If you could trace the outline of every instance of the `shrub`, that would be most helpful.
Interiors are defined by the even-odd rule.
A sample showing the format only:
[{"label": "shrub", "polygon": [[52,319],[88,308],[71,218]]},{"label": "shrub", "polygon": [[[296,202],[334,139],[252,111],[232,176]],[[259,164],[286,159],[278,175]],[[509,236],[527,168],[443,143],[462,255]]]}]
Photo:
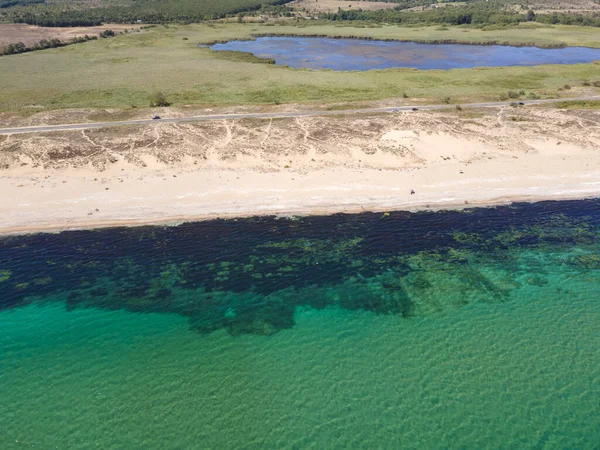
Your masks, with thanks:
[{"label": "shrub", "polygon": [[531,22],[531,21],[535,21],[536,17],[536,15],[534,11],[530,9],[530,10],[527,11],[526,16],[526,21]]},{"label": "shrub", "polygon": [[562,87],[566,90],[572,89],[570,88],[572,87],[568,84],[566,84]]},{"label": "shrub", "polygon": [[508,91],[507,95],[508,95],[509,98],[514,99],[519,98],[519,93],[516,91]]},{"label": "shrub", "polygon": [[582,84],[582,86],[591,86],[591,83],[588,81],[583,81]]},{"label": "shrub", "polygon": [[447,104],[449,104],[451,102],[451,98],[447,96],[442,99],[442,103]]},{"label": "shrub", "polygon": [[167,100],[165,95],[161,92],[157,92],[157,93],[153,95],[150,99],[150,106],[153,107],[167,107],[171,105],[171,103]]},{"label": "shrub", "polygon": [[115,35],[114,31],[107,29],[99,34],[100,39],[101,38],[105,38],[114,37]]}]

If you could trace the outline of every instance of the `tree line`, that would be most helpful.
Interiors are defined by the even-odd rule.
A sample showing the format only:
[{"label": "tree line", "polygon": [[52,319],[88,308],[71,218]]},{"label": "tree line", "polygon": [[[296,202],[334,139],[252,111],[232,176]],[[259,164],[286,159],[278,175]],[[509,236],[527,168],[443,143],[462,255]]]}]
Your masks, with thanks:
[{"label": "tree line", "polygon": [[568,13],[538,14],[531,10],[524,14],[482,5],[452,7],[427,10],[420,12],[408,12],[394,9],[373,11],[353,10],[344,10],[340,9],[335,13],[321,13],[318,18],[334,21],[363,21],[389,23],[416,24],[465,25],[488,25],[492,24],[507,25],[531,21],[550,24],[557,24],[591,26],[600,27],[600,14],[591,14],[587,15]]},{"label": "tree line", "polygon": [[[16,6],[0,9],[0,20],[50,27],[96,26],[106,23],[133,23],[140,22],[149,23],[192,23],[251,13],[260,10],[287,4],[292,0],[187,0],[132,0],[127,4],[110,3],[101,7],[83,9],[72,6],[66,9],[62,3],[36,4],[45,0],[0,0],[0,5],[16,4]],[[467,25],[488,25],[492,24],[505,25],[529,21],[551,24],[593,26],[600,27],[600,13],[584,14],[569,13],[535,14],[532,10],[524,14],[507,9],[505,0],[493,0],[486,2],[475,0],[467,0],[466,4],[461,6],[434,8],[421,11],[403,11],[408,8],[420,5],[425,6],[431,4],[433,0],[386,0],[397,4],[392,10],[364,11],[360,9],[340,10],[334,13],[321,13],[318,18],[335,21],[365,21],[370,22],[414,24]],[[291,12],[272,9],[284,16],[290,16]],[[354,6],[360,6],[360,2]]]},{"label": "tree line", "polygon": [[585,15],[579,14],[555,13],[550,14],[537,14],[535,21],[538,22],[548,24],[557,24],[570,25],[589,26],[600,27],[600,14]]},{"label": "tree line", "polygon": [[[283,5],[293,0],[218,0],[174,0],[170,1],[156,0],[134,0],[128,5],[110,5],[96,8],[80,9],[72,8],[66,9],[59,4],[46,4],[14,7],[3,11],[4,21],[51,27],[96,26],[105,23],[134,23],[138,22],[151,23],[192,23],[207,20],[214,20],[260,9],[264,5]],[[17,1],[29,1],[27,0],[13,0]]]},{"label": "tree line", "polygon": [[5,8],[7,8],[15,6],[23,6],[35,4],[45,3],[45,0],[0,0],[0,9]]}]

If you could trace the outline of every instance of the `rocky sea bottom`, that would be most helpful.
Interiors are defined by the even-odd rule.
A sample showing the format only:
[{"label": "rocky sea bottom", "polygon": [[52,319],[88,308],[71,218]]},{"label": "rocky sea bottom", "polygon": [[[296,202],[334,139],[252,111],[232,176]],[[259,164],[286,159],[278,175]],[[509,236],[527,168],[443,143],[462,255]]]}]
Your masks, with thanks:
[{"label": "rocky sea bottom", "polygon": [[600,199],[570,202],[547,202],[461,211],[372,213],[301,218],[258,218],[200,222],[171,227],[144,227],[0,238],[0,448],[280,449],[289,448],[598,448],[600,430]]}]

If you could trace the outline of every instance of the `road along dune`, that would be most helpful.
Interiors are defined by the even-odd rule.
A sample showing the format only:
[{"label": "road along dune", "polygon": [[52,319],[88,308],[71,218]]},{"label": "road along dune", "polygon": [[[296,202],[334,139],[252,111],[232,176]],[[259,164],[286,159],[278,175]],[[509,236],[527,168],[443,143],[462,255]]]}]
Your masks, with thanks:
[{"label": "road along dune", "polygon": [[560,110],[548,108],[505,108],[408,112],[346,116],[221,120],[207,122],[158,124],[146,127],[117,127],[100,129],[0,136],[0,185],[5,199],[0,206],[0,229],[1,233],[170,222],[216,217],[230,217],[263,214],[305,214],[397,209],[430,209],[484,205],[520,200],[580,198],[600,195],[600,115],[597,110]]},{"label": "road along dune", "polygon": [[[396,104],[366,108],[342,109],[320,109],[288,108],[278,111],[257,112],[252,107],[246,111],[242,110],[236,111],[237,108],[219,113],[207,113],[196,115],[182,115],[180,111],[172,109],[168,111],[172,117],[162,117],[155,115],[152,119],[138,117],[127,120],[98,121],[90,122],[85,119],[90,120],[93,115],[94,110],[72,110],[73,115],[62,111],[51,111],[32,115],[26,119],[33,123],[25,125],[21,122],[18,126],[6,127],[0,115],[0,135],[64,131],[89,130],[122,126],[140,126],[157,125],[159,119],[161,124],[177,124],[207,121],[239,120],[244,119],[276,119],[365,114],[396,113],[423,110],[443,110],[469,108],[488,108],[525,105],[523,102],[500,102],[486,102],[472,103],[458,106],[450,104],[408,105],[404,104],[399,106]],[[586,95],[584,96],[534,100],[528,100],[527,105],[532,106],[558,104],[569,102],[594,102],[600,100],[600,95]],[[67,119],[72,116],[80,122],[71,122]],[[58,119],[61,123],[54,123]],[[21,119],[16,115],[17,120]]]}]

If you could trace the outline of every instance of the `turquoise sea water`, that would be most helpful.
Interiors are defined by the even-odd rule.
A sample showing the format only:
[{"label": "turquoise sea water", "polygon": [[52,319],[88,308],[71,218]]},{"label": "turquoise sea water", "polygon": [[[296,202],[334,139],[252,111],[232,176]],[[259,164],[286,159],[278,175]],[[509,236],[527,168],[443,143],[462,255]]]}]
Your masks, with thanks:
[{"label": "turquoise sea water", "polygon": [[295,219],[260,218],[203,222],[171,227],[150,227],[12,237],[0,239],[0,448],[230,449],[299,448],[599,448],[600,431],[600,200],[552,202],[456,212],[341,215]]}]

